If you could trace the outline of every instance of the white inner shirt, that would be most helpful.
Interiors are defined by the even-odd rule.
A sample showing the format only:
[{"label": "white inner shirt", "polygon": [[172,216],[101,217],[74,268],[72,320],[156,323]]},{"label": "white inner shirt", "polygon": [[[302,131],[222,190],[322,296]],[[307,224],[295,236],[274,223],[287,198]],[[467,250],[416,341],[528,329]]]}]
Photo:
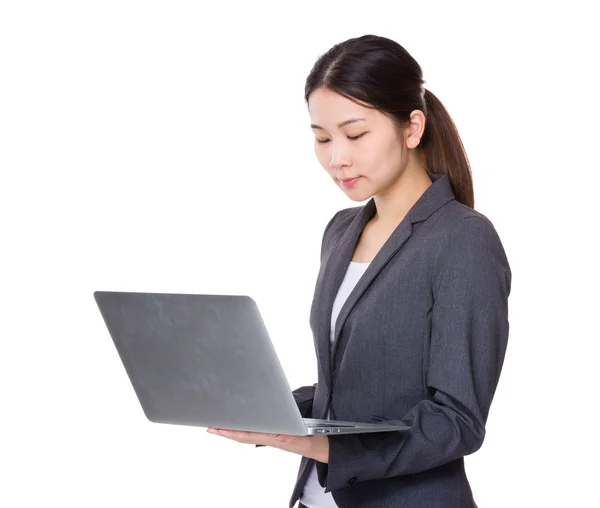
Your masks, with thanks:
[{"label": "white inner shirt", "polygon": [[[360,263],[351,261],[333,304],[330,326],[330,351],[334,341],[335,325],[336,321],[342,307],[356,284],[368,267],[370,263]],[[319,483],[316,470],[316,465],[313,465],[300,498],[300,502],[308,508],[339,508],[332,496],[331,492],[325,493],[324,489]],[[327,419],[330,416],[328,411]]]}]

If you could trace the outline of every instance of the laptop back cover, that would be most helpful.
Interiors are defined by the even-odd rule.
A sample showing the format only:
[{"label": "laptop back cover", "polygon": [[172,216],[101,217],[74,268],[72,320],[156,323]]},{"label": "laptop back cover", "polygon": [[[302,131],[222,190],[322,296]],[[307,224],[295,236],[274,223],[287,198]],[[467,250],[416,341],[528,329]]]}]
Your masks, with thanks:
[{"label": "laptop back cover", "polygon": [[206,295],[96,291],[94,297],[145,414],[151,422],[266,432],[305,435],[306,429],[256,304],[252,297],[241,295]]}]

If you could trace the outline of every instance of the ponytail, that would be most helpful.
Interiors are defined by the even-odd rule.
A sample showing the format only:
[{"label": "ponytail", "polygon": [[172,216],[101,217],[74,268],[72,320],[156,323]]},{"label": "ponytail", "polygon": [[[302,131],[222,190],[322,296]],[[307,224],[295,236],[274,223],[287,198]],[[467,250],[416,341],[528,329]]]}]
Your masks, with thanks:
[{"label": "ponytail", "polygon": [[474,207],[474,193],[470,165],[464,147],[454,123],[446,109],[436,96],[425,88],[425,107],[426,124],[420,145],[427,171],[431,173],[447,175],[457,200],[463,204],[472,208]]}]

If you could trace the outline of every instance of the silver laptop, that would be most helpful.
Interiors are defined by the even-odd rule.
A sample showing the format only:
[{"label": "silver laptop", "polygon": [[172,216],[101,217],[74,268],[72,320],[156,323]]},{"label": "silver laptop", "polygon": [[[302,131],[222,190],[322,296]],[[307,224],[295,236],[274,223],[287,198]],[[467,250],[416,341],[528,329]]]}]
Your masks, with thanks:
[{"label": "silver laptop", "polygon": [[151,422],[296,435],[311,435],[329,433],[362,433],[408,430],[407,426],[382,423],[367,423],[309,419],[302,418],[255,301],[251,297],[242,295],[208,295],[96,291],[94,297],[145,414]]}]

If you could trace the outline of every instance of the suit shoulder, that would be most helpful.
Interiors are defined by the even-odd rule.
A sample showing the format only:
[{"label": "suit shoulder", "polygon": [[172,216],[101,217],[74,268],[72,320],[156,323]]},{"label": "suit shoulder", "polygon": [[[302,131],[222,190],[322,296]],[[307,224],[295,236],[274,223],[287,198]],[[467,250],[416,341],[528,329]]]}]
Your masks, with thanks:
[{"label": "suit shoulder", "polygon": [[432,233],[444,236],[467,236],[473,234],[479,234],[483,233],[488,235],[497,236],[497,232],[492,222],[486,215],[455,200],[454,199],[438,210],[436,219],[432,228]]},{"label": "suit shoulder", "polygon": [[466,219],[480,219],[491,224],[489,218],[482,213],[474,209],[463,204],[456,200],[452,200],[440,209],[440,220],[447,225],[454,224]]},{"label": "suit shoulder", "polygon": [[456,201],[452,201],[447,204],[441,212],[435,227],[438,247],[436,254],[437,263],[442,265],[450,261],[457,261],[477,258],[490,260],[494,259],[510,273],[510,269],[505,251],[500,238],[492,222],[486,215]]}]

